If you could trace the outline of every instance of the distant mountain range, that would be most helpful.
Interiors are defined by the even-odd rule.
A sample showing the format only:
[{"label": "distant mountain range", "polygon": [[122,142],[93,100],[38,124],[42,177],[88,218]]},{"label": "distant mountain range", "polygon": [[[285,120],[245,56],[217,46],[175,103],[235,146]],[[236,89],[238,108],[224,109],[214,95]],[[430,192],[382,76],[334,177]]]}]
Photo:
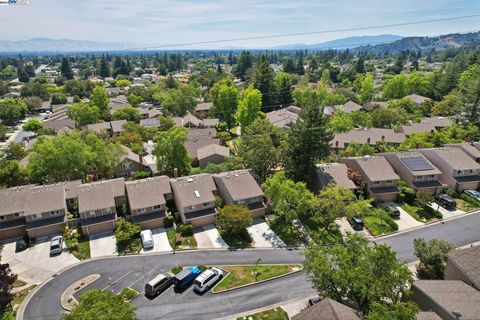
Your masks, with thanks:
[{"label": "distant mountain range", "polygon": [[461,46],[471,44],[475,45],[480,45],[480,32],[475,32],[473,33],[468,33],[464,34],[458,33],[451,34],[434,37],[406,37],[390,43],[373,45],[361,46],[354,49],[354,51],[369,51],[382,54],[386,52],[396,53],[405,50],[429,50],[433,49],[438,50],[442,50],[461,47]]},{"label": "distant mountain range", "polygon": [[308,49],[320,50],[325,49],[342,49],[353,48],[361,46],[369,45],[373,45],[381,43],[388,43],[396,41],[404,38],[401,36],[389,34],[382,34],[384,35],[368,36],[355,36],[338,39],[320,43],[316,44],[300,44],[284,45],[275,47],[272,49],[285,50]]}]

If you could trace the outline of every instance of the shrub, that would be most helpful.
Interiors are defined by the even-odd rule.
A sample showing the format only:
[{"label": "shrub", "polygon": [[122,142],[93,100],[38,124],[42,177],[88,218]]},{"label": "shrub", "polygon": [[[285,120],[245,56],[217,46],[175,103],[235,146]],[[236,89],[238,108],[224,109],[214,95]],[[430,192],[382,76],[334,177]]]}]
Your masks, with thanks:
[{"label": "shrub", "polygon": [[461,199],[476,207],[480,207],[480,202],[477,201],[466,194],[464,193],[463,192],[460,196],[460,200]]},{"label": "shrub", "polygon": [[172,267],[170,271],[171,273],[176,274],[182,271],[183,270],[183,266],[179,265]]},{"label": "shrub", "polygon": [[179,234],[180,233],[181,236],[184,237],[192,236],[193,234],[193,227],[194,226],[190,225],[181,224],[177,226],[177,230]]},{"label": "shrub", "polygon": [[443,219],[443,214],[441,212],[436,210],[429,206],[423,206],[422,209],[427,213],[439,219]]},{"label": "shrub", "polygon": [[120,293],[120,294],[125,300],[129,301],[136,297],[138,294],[139,293],[135,290],[131,288],[127,287],[128,288],[124,288]]},{"label": "shrub", "polygon": [[396,231],[398,230],[398,226],[397,224],[388,213],[382,210],[378,210],[378,214],[381,219],[389,225],[392,229]]},{"label": "shrub", "polygon": [[136,172],[135,173],[134,177],[137,181],[137,179],[142,179],[150,177],[150,172],[146,171],[138,171]]}]

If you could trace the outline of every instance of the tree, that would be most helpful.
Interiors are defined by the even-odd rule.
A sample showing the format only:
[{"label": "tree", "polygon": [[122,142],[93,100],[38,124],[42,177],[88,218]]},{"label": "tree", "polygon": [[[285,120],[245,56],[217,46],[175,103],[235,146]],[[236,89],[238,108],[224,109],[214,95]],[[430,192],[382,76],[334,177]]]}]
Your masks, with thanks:
[{"label": "tree", "polygon": [[238,63],[235,68],[234,71],[235,76],[239,77],[240,79],[245,80],[245,74],[246,76],[248,70],[253,66],[251,53],[248,51],[243,51],[240,55]]},{"label": "tree", "polygon": [[292,82],[290,76],[286,73],[281,72],[276,75],[275,74],[274,84],[275,82],[275,87],[277,98],[277,103],[283,106],[289,105],[293,102],[292,91]]},{"label": "tree", "polygon": [[1,155],[4,159],[9,160],[19,160],[23,159],[26,155],[27,154],[25,150],[24,145],[22,142],[11,142],[2,150]]},{"label": "tree", "polygon": [[6,122],[11,123],[15,122],[23,118],[28,111],[27,104],[26,106],[25,102],[19,99],[12,99],[8,98],[0,101],[0,119]]},{"label": "tree", "polygon": [[422,238],[416,238],[414,241],[414,254],[419,258],[420,262],[417,267],[417,272],[420,279],[428,279],[437,280],[444,279],[444,274],[447,257],[445,255],[454,249],[453,245],[442,239],[436,239],[426,240]]},{"label": "tree", "polygon": [[433,202],[434,198],[432,194],[429,192],[421,189],[416,192],[416,200],[417,204],[421,206],[421,207],[425,207],[429,204]]},{"label": "tree", "polygon": [[249,87],[243,91],[241,95],[239,105],[237,111],[236,118],[240,125],[244,129],[250,125],[259,115],[261,108],[261,94],[259,90]]},{"label": "tree", "polygon": [[360,95],[360,103],[364,103],[368,102],[372,100],[375,92],[373,75],[371,74],[367,74],[363,79],[361,82]]},{"label": "tree", "polygon": [[67,96],[61,93],[53,93],[51,97],[51,104],[53,105],[62,104],[66,104],[67,102]]},{"label": "tree", "polygon": [[27,73],[23,67],[19,67],[17,70],[17,75],[19,82],[26,83],[28,83],[30,79]]},{"label": "tree", "polygon": [[184,116],[188,111],[193,111],[197,103],[198,90],[195,86],[188,84],[190,85],[182,85],[177,89],[168,89],[158,94],[154,94],[154,99],[162,105],[163,109],[173,115],[180,116]]},{"label": "tree", "polygon": [[279,217],[284,223],[291,223],[292,220],[306,214],[310,208],[313,195],[311,193],[303,182],[295,182],[289,179],[285,176],[284,172],[281,171],[276,173],[273,177],[267,179],[262,185],[266,195],[270,201],[275,215]]},{"label": "tree", "polygon": [[391,128],[396,125],[400,125],[406,123],[408,118],[406,113],[403,109],[392,107],[385,108],[381,107],[376,107],[371,113],[371,123],[372,127],[381,128]]},{"label": "tree", "polygon": [[215,112],[219,118],[223,119],[229,129],[233,127],[235,123],[235,115],[237,111],[238,103],[238,91],[235,85],[227,85],[225,84],[220,86],[217,97],[213,101],[213,105]]},{"label": "tree", "polygon": [[463,107],[461,97],[455,93],[451,93],[445,96],[444,96],[442,101],[434,102],[432,110],[432,115],[437,116],[450,116],[455,115],[460,113]]},{"label": "tree", "polygon": [[30,96],[32,97],[28,97],[24,98],[24,100],[26,104],[29,111],[30,112],[32,113],[42,107],[43,102],[41,98],[34,96]]},{"label": "tree", "polygon": [[473,123],[480,124],[479,106],[480,102],[480,67],[477,65],[472,65],[466,71],[461,74],[459,81],[458,88],[460,92],[468,114],[469,120]]},{"label": "tree", "polygon": [[41,129],[43,128],[43,122],[40,121],[40,120],[33,118],[29,119],[22,127],[25,131],[31,131],[36,133]]},{"label": "tree", "polygon": [[133,107],[137,107],[143,102],[143,98],[142,97],[135,94],[129,94],[127,98],[128,101]]},{"label": "tree", "polygon": [[121,296],[108,291],[93,289],[85,292],[80,298],[80,303],[69,313],[65,314],[64,319],[67,320],[100,320],[104,319],[113,320],[136,320],[135,308],[130,304]]},{"label": "tree", "polygon": [[0,124],[0,141],[4,140],[6,137],[7,132],[8,134],[8,130],[7,126]]},{"label": "tree", "polygon": [[330,154],[330,142],[333,138],[333,133],[328,124],[328,120],[323,113],[322,108],[311,106],[307,106],[301,110],[298,121],[292,127],[287,137],[287,141],[285,153],[285,172],[287,176],[295,181],[303,181],[308,184],[312,184],[312,179],[316,164],[322,159]]},{"label": "tree", "polygon": [[24,97],[31,97],[33,96],[38,97],[45,101],[49,100],[50,96],[50,94],[48,90],[47,89],[46,85],[45,85],[41,83],[36,82],[32,83],[28,83],[23,86],[21,90],[21,96]]},{"label": "tree", "polygon": [[116,224],[115,231],[115,235],[117,243],[121,246],[126,246],[137,236],[138,236],[141,230],[140,226],[124,219],[125,218],[119,218]]},{"label": "tree", "polygon": [[284,140],[286,134],[283,130],[273,125],[265,119],[256,119],[251,125],[243,129],[237,149],[238,156],[246,168],[250,168],[263,181],[272,175],[281,160],[281,145]]},{"label": "tree", "polygon": [[408,84],[406,75],[403,73],[392,77],[384,82],[383,87],[383,99],[399,99],[409,94]]},{"label": "tree", "polygon": [[232,205],[227,205],[220,209],[216,224],[217,226],[223,233],[241,236],[247,234],[247,228],[252,225],[253,219],[251,214],[247,207],[234,204]]},{"label": "tree", "polygon": [[108,120],[110,116],[110,109],[109,104],[110,100],[107,92],[105,88],[101,86],[96,86],[93,90],[90,99],[90,105],[98,108],[100,115],[101,119],[106,120]]},{"label": "tree", "polygon": [[13,274],[10,268],[9,264],[4,264],[0,263],[0,310],[6,310],[7,307],[13,299],[14,296],[11,292],[14,283],[17,279],[17,275]]},{"label": "tree", "polygon": [[266,110],[266,107],[274,105],[275,101],[275,91],[274,74],[273,70],[270,66],[265,55],[262,55],[254,70],[252,82],[253,88],[257,89],[261,92],[262,96],[262,104],[263,110]]},{"label": "tree", "polygon": [[78,126],[84,126],[86,125],[100,122],[101,117],[98,107],[94,106],[81,102],[70,105],[67,110],[67,114],[71,119],[75,121]]},{"label": "tree", "polygon": [[25,176],[24,171],[20,169],[18,160],[0,159],[0,186],[5,187],[11,187],[21,185],[24,183]]},{"label": "tree", "polygon": [[367,320],[383,320],[387,319],[398,320],[417,320],[417,314],[419,311],[419,307],[415,303],[411,302],[404,303],[404,302],[394,304],[377,303],[373,303],[371,310],[364,319]]},{"label": "tree", "polygon": [[107,61],[105,57],[106,56],[102,56],[100,63],[100,68],[99,75],[103,78],[110,77],[110,69]]},{"label": "tree", "polygon": [[187,175],[190,171],[190,160],[185,145],[188,139],[185,128],[180,128],[176,127],[165,131],[158,132],[155,141],[155,147],[153,153],[157,159],[157,167],[160,173],[172,176],[174,169],[177,169],[180,175]]},{"label": "tree", "polygon": [[116,120],[125,120],[135,122],[139,122],[141,118],[138,108],[133,107],[129,105],[127,105],[119,109],[114,112],[113,117]]},{"label": "tree", "polygon": [[67,80],[71,80],[74,78],[72,69],[70,65],[69,61],[67,57],[63,57],[62,60],[60,69],[61,73],[62,76]]},{"label": "tree", "polygon": [[395,253],[387,244],[370,244],[361,234],[348,234],[342,244],[335,244],[331,246],[314,245],[307,249],[305,253],[306,257],[305,264],[308,276],[313,286],[321,297],[327,297],[342,303],[346,303],[365,313],[371,309],[374,303],[381,303],[386,300],[394,304],[398,303],[407,290],[413,279],[407,265],[398,261]]}]

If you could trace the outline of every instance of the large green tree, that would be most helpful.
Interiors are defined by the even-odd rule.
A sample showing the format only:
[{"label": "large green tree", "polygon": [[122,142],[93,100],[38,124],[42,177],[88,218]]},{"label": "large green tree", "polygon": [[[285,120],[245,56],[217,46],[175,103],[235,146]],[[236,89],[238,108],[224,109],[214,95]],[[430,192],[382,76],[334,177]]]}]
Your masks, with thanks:
[{"label": "large green tree", "polygon": [[469,120],[473,123],[480,124],[480,65],[472,65],[466,71],[461,74],[458,86],[466,109],[468,113]]},{"label": "large green tree", "polygon": [[85,292],[80,298],[80,303],[69,313],[65,314],[64,320],[137,320],[135,309],[131,304],[124,300],[122,296],[113,293],[109,291],[94,289]]},{"label": "large green tree", "polygon": [[373,304],[370,312],[363,318],[366,320],[384,320],[388,319],[395,320],[416,320],[419,311],[419,307],[415,303],[411,302],[402,302],[394,304],[378,303]]},{"label": "large green tree", "polygon": [[74,77],[74,75],[69,61],[67,57],[63,57],[62,60],[60,69],[61,73],[62,76],[67,80],[72,80]]},{"label": "large green tree", "polygon": [[15,122],[23,118],[28,111],[27,105],[22,100],[18,99],[5,99],[0,102],[0,120],[7,122]]},{"label": "large green tree", "polygon": [[261,94],[259,90],[249,87],[243,91],[241,95],[236,115],[237,120],[243,129],[249,126],[255,119],[259,117],[259,113],[261,109]]},{"label": "large green tree", "polygon": [[224,84],[219,87],[217,98],[213,102],[213,108],[214,106],[216,116],[223,120],[227,125],[230,130],[235,124],[235,115],[237,111],[238,103],[238,91],[235,85],[228,85]]},{"label": "large green tree", "polygon": [[40,121],[40,120],[33,118],[32,118],[28,120],[27,121],[22,127],[25,131],[31,131],[36,133],[37,132],[41,129],[43,128],[43,122]]},{"label": "large green tree", "polygon": [[186,129],[176,127],[165,131],[158,132],[158,133],[155,139],[155,148],[153,153],[157,159],[157,168],[160,173],[172,176],[175,168],[177,169],[180,175],[185,175],[189,173],[191,168],[190,161],[185,145],[188,139],[187,136]]},{"label": "large green tree", "polygon": [[277,97],[277,103],[281,105],[286,106],[290,105],[293,101],[292,92],[292,82],[290,76],[286,73],[282,72],[275,75],[274,81]]},{"label": "large green tree", "polygon": [[342,303],[346,302],[365,313],[372,309],[373,303],[382,303],[386,301],[393,303],[398,303],[406,292],[409,284],[413,281],[412,275],[406,264],[398,261],[395,252],[386,244],[370,244],[362,235],[354,234],[348,234],[343,243],[330,246],[314,245],[307,249],[305,253],[306,257],[305,265],[310,281],[321,297],[327,297]]},{"label": "large green tree", "polygon": [[255,67],[253,75],[252,84],[254,88],[259,90],[262,94],[262,106],[264,111],[271,111],[271,109],[267,109],[275,104],[275,90],[274,73],[268,62],[266,55],[262,55],[259,61]]},{"label": "large green tree", "polygon": [[414,241],[414,253],[419,258],[420,262],[417,268],[417,272],[420,279],[430,279],[437,280],[444,279],[444,273],[447,259],[446,254],[454,249],[453,245],[442,239],[436,239],[426,240],[422,238],[416,238]]},{"label": "large green tree", "polygon": [[100,112],[97,106],[93,106],[86,103],[81,102],[70,105],[67,110],[67,114],[71,119],[75,121],[78,126],[84,126],[86,125],[100,122],[101,117]]},{"label": "large green tree", "polygon": [[383,85],[383,99],[398,99],[403,97],[409,94],[408,80],[406,75],[403,73],[392,77],[386,80]]},{"label": "large green tree", "polygon": [[100,113],[100,117],[104,120],[108,120],[110,116],[110,109],[109,104],[110,100],[107,92],[105,88],[101,86],[96,86],[93,90],[90,99],[90,105],[93,106],[97,107]]},{"label": "large green tree", "polygon": [[6,310],[7,307],[13,299],[12,288],[13,290],[13,285],[17,278],[17,275],[13,274],[10,268],[9,264],[0,263],[0,310]]},{"label": "large green tree", "polygon": [[138,108],[133,107],[129,105],[127,105],[119,109],[114,112],[113,117],[116,120],[125,120],[135,122],[139,122],[141,118]]},{"label": "large green tree", "polygon": [[107,61],[105,57],[106,56],[102,56],[102,58],[100,62],[100,68],[99,75],[103,78],[109,77],[110,75],[110,69]]},{"label": "large green tree", "polygon": [[247,207],[233,204],[234,205],[227,205],[220,209],[216,224],[223,234],[224,233],[239,236],[244,236],[247,232],[247,228],[252,225],[253,219],[251,214]]}]

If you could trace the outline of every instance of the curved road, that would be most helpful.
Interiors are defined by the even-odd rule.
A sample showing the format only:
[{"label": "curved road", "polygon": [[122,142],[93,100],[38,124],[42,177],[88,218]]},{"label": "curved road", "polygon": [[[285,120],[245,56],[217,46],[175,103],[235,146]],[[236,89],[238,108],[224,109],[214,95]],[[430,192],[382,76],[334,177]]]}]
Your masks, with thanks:
[{"label": "curved road", "polygon": [[[59,319],[63,314],[63,310],[60,305],[59,298],[64,290],[72,283],[92,273],[100,273],[102,277],[84,290],[95,288],[110,290],[116,293],[128,286],[135,288],[138,292],[143,292],[144,285],[158,273],[169,271],[174,265],[211,265],[234,264],[254,264],[257,259],[261,257],[263,263],[302,263],[304,259],[301,250],[277,250],[206,251],[180,252],[167,254],[108,258],[89,261],[73,267],[61,273],[43,285],[34,295],[26,306],[24,313],[24,320]],[[153,300],[146,299],[142,293],[134,299],[133,303],[137,308],[137,316],[141,319],[212,319],[226,316],[281,302],[301,296],[314,293],[303,271],[285,277],[253,286],[218,294],[207,293],[202,296],[197,295],[191,289],[181,293],[174,293],[172,287]],[[84,292],[80,291],[78,297]]]}]

